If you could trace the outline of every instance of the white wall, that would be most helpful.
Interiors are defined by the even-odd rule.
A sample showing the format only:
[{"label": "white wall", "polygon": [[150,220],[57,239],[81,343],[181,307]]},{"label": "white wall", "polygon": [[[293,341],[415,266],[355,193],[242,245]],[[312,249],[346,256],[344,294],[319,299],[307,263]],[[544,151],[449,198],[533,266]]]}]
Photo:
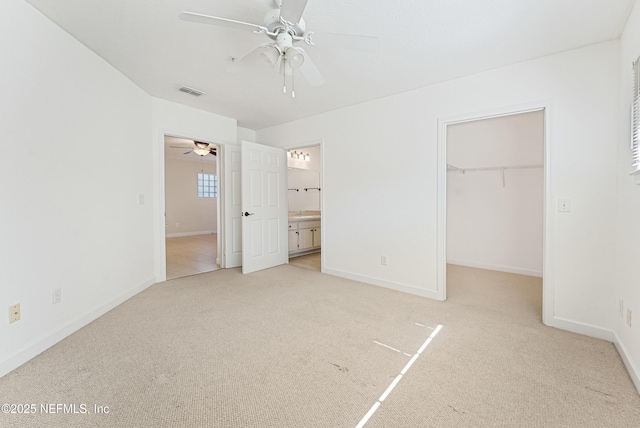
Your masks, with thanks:
[{"label": "white wall", "polygon": [[320,188],[320,175],[319,171],[296,169],[288,169],[288,189],[298,189],[297,191],[293,190],[288,190],[288,207],[289,211],[307,211],[312,210],[314,211],[321,210],[321,198],[320,191],[313,188]]},{"label": "white wall", "polygon": [[199,157],[195,160],[178,159],[165,157],[165,178],[166,236],[170,237],[212,233],[217,232],[217,198],[197,198],[197,181],[198,173],[217,174],[216,163],[212,162],[201,161]]},{"label": "white wall", "polygon": [[543,255],[543,182],[544,120],[542,110],[450,125],[447,130],[447,163],[459,168],[485,168],[531,166],[539,165],[540,168],[507,169],[503,171],[498,169],[484,170],[448,170],[447,179],[447,263],[542,277]]},{"label": "white wall", "polygon": [[[629,130],[632,83],[631,63],[640,55],[640,6],[636,3],[621,39],[620,72],[620,115],[618,140],[617,225],[615,280],[615,301],[611,302],[611,309],[614,314],[614,329],[618,343],[618,347],[631,373],[636,386],[640,391],[640,187],[640,176],[633,177],[628,174],[630,170],[630,134]],[[633,313],[631,328],[626,323],[626,309],[631,309]],[[624,305],[622,317],[619,314],[618,306],[621,299]]]},{"label": "white wall", "polygon": [[[153,165],[151,131],[151,98],[117,71],[22,0],[3,0],[0,4],[0,56],[2,60],[0,86],[0,131],[4,151],[0,159],[0,314],[0,376],[11,370],[154,282],[153,237]],[[8,306],[21,303],[22,320],[7,324]],[[52,291],[61,287],[62,302],[52,305]],[[145,204],[138,204],[141,195]]]},{"label": "white wall", "polygon": [[243,140],[245,141],[254,142],[256,141],[256,133],[254,130],[238,126],[237,129],[237,137],[238,143]]},{"label": "white wall", "polygon": [[[165,135],[181,137],[212,143],[235,144],[238,138],[237,120],[156,98],[152,98],[152,122],[155,164],[156,168],[154,172],[154,194],[157,195],[154,222],[156,281],[166,281],[165,238],[165,178],[164,139]],[[215,229],[220,231],[220,226]],[[220,223],[220,216],[217,222]]]},{"label": "white wall", "polygon": [[[552,104],[551,154],[552,198],[572,198],[573,212],[568,215],[553,214],[551,247],[555,253],[553,269],[549,273],[549,281],[555,285],[552,295],[554,323],[595,335],[610,332],[612,325],[614,242],[616,147],[619,67],[618,42],[609,42],[509,66],[257,131],[258,142],[280,146],[292,146],[297,142],[324,139],[323,261],[327,272],[419,294],[433,295],[437,279],[437,139],[438,119],[544,100]],[[379,264],[382,253],[388,256],[388,266]]]}]

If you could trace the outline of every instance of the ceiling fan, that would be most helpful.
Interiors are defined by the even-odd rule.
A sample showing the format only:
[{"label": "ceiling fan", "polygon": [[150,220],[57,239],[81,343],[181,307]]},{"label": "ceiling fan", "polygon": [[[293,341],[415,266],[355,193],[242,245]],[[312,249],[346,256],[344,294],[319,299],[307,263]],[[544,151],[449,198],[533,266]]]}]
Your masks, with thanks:
[{"label": "ceiling fan", "polygon": [[[215,147],[210,147],[210,144],[205,142],[193,141],[195,147],[192,149],[182,154],[189,154],[194,153],[200,156],[205,156],[209,154],[215,156],[217,155]],[[178,148],[182,149],[186,147],[170,146],[170,148]]]},{"label": "ceiling fan", "polygon": [[318,33],[307,31],[302,15],[306,7],[308,0],[273,0],[278,8],[271,10],[266,14],[262,25],[244,22],[231,19],[188,12],[183,12],[178,16],[181,20],[251,31],[268,36],[273,41],[261,44],[244,56],[233,60],[233,64],[229,67],[228,72],[240,72],[252,67],[261,61],[275,69],[284,76],[283,92],[287,93],[286,80],[287,76],[291,76],[291,95],[295,98],[295,91],[293,85],[293,78],[294,70],[299,70],[311,86],[321,86],[324,82],[324,78],[305,50],[300,47],[294,46],[297,42],[304,42],[311,46],[320,45],[328,47],[372,53],[379,51],[380,43],[377,37],[358,35],[330,33]]}]

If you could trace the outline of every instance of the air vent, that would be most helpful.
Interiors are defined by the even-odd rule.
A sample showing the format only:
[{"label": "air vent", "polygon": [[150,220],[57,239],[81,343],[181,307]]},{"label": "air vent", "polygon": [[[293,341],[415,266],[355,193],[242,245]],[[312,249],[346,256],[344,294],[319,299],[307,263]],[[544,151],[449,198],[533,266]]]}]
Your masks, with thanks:
[{"label": "air vent", "polygon": [[200,96],[205,94],[205,92],[190,87],[184,86],[182,87],[180,87],[179,90],[185,93],[195,96]]}]

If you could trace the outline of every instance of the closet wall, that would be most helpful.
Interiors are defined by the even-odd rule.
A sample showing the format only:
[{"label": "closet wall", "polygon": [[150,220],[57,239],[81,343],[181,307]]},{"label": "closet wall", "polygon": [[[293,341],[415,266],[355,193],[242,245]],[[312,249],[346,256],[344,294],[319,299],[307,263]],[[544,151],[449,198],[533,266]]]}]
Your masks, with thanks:
[{"label": "closet wall", "polygon": [[447,130],[447,162],[449,166],[447,176],[447,255],[448,263],[542,277],[543,229],[543,169],[544,135],[543,112],[540,111],[451,125]]}]

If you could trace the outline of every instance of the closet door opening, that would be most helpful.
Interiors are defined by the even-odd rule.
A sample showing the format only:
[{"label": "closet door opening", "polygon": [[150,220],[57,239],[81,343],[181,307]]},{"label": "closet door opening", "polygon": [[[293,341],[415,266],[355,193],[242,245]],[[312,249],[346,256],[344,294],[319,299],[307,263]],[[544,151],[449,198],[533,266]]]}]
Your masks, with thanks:
[{"label": "closet door opening", "polygon": [[446,277],[448,294],[458,293],[457,298],[472,294],[474,299],[487,298],[498,304],[509,305],[515,302],[524,310],[534,310],[542,320],[542,302],[544,245],[545,191],[545,119],[544,109],[467,121],[446,125]]}]

